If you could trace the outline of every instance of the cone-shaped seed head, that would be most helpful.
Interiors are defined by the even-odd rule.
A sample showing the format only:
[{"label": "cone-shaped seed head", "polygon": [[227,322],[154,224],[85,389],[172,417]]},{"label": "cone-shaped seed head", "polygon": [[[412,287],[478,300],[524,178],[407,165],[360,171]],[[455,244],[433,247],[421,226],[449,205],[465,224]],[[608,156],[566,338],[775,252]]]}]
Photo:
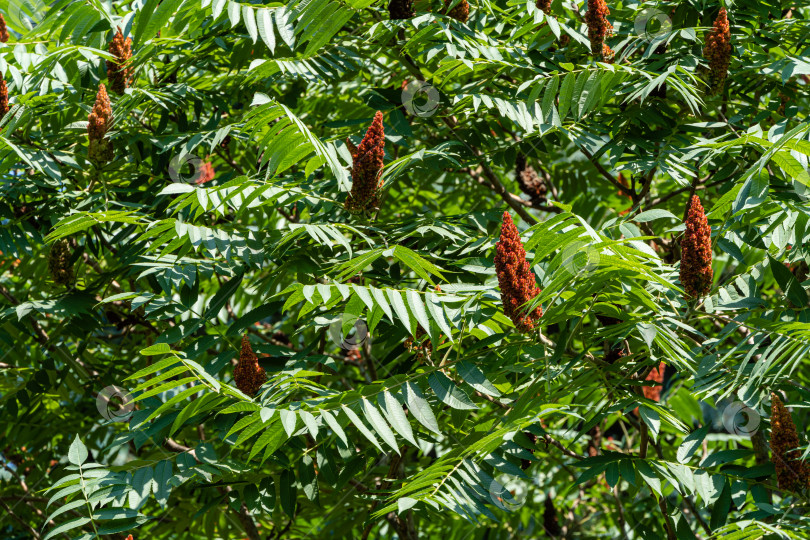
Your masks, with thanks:
[{"label": "cone-shaped seed head", "polygon": [[526,333],[532,330],[536,322],[542,315],[542,307],[538,306],[529,312],[525,312],[525,304],[541,293],[536,284],[534,275],[526,259],[526,254],[517,229],[509,213],[504,211],[500,237],[496,247],[495,265],[501,292],[501,297],[505,313],[513,322],[518,331]]},{"label": "cone-shaped seed head", "polygon": [[247,335],[242,337],[240,357],[237,365],[234,369],[234,378],[237,388],[245,394],[251,396],[256,394],[267,379],[265,370],[258,363],[258,359],[252,349]]},{"label": "cone-shaped seed head", "polygon": [[710,290],[713,278],[712,259],[711,232],[702,204],[697,196],[693,194],[685,223],[686,227],[681,244],[681,255],[680,280],[688,298],[698,298],[707,294]]},{"label": "cone-shaped seed head", "polygon": [[808,486],[808,481],[810,477],[810,472],[806,463],[800,460],[802,452],[798,450],[800,443],[796,427],[790,414],[778,396],[772,392],[771,431],[770,443],[772,459],[776,472],[778,488],[799,492]]},{"label": "cone-shaped seed head", "polygon": [[353,166],[351,171],[352,181],[352,189],[345,202],[346,209],[352,213],[359,213],[372,210],[378,206],[379,200],[379,193],[382,186],[380,179],[383,163],[385,142],[382,113],[378,111],[359,146],[355,148],[347,141],[352,155]]}]

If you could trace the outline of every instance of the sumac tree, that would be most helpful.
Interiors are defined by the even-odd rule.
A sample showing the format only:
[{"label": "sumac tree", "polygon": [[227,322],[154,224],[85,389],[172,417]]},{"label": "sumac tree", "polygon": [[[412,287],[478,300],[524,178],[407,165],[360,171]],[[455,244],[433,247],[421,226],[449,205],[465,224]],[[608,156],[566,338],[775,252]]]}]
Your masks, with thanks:
[{"label": "sumac tree", "polygon": [[0,530],[2,538],[576,538],[807,538],[810,375],[808,108],[810,8],[797,1],[706,2],[374,0],[6,0],[0,6]]}]

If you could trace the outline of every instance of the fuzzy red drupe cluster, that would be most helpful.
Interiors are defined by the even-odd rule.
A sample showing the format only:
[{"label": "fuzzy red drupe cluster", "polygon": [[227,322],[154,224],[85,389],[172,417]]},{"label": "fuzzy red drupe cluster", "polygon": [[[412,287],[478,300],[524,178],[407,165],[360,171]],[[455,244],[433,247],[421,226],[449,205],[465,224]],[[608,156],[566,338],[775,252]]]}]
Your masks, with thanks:
[{"label": "fuzzy red drupe cluster", "polygon": [[772,392],[771,397],[772,402],[770,447],[772,455],[772,461],[776,470],[778,487],[782,489],[799,492],[808,486],[810,479],[810,470],[805,462],[799,460],[802,453],[799,449],[800,443],[796,427],[789,412],[776,394]]},{"label": "fuzzy red drupe cluster", "polygon": [[382,113],[377,111],[372,122],[359,146],[355,148],[347,138],[347,144],[351,150],[353,165],[351,170],[352,182],[352,189],[345,202],[345,207],[349,212],[357,214],[376,209],[379,205],[379,195],[382,185],[380,178],[383,166],[385,140]]},{"label": "fuzzy red drupe cluster", "polygon": [[721,8],[713,26],[713,30],[706,35],[705,40],[705,46],[703,52],[704,56],[709,63],[709,75],[710,95],[718,94],[722,92],[729,68],[731,56],[730,29],[727,13],[725,8]]},{"label": "fuzzy red drupe cluster", "polygon": [[111,90],[117,94],[121,95],[129,85],[132,69],[129,63],[132,56],[131,43],[131,38],[124,39],[123,34],[119,28],[109,46],[108,51],[117,58],[114,60],[107,60],[107,69],[108,79]]},{"label": "fuzzy red drupe cluster", "polygon": [[234,369],[234,378],[237,388],[245,394],[251,396],[256,394],[267,379],[265,370],[259,365],[257,356],[254,354],[247,335],[242,337],[240,357],[237,365]]},{"label": "fuzzy red drupe cluster", "polygon": [[[595,58],[601,60],[606,52],[604,40],[612,33],[613,26],[606,18],[610,13],[605,0],[588,0],[588,9],[585,15],[585,21],[588,27],[588,35],[591,45],[591,51]],[[608,47],[606,51],[611,51]]]},{"label": "fuzzy red drupe cluster", "polygon": [[686,227],[681,245],[680,281],[689,299],[698,298],[707,294],[710,290],[713,278],[712,259],[711,232],[702,204],[697,196],[693,194],[685,223]]},{"label": "fuzzy red drupe cluster", "polygon": [[112,160],[113,155],[113,149],[110,141],[104,138],[110,126],[112,115],[111,103],[104,84],[100,83],[93,109],[88,118],[88,125],[89,145],[88,156],[91,161],[102,163]]},{"label": "fuzzy red drupe cluster", "polygon": [[538,306],[527,313],[524,305],[541,293],[536,284],[534,275],[526,259],[526,254],[519,233],[508,212],[504,212],[499,242],[496,247],[495,264],[505,314],[510,318],[517,329],[521,332],[530,332],[534,327],[536,322],[542,315],[542,307]]}]

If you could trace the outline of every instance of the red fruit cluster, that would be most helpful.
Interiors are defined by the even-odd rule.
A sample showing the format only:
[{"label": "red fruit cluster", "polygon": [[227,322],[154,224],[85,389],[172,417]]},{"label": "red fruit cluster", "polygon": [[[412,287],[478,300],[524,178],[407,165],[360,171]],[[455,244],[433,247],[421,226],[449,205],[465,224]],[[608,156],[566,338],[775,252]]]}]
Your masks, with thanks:
[{"label": "red fruit cluster", "polygon": [[588,0],[588,9],[585,15],[585,21],[588,27],[588,35],[591,45],[591,51],[596,59],[602,59],[604,54],[604,41],[610,34],[613,28],[607,19],[607,15],[610,13],[605,0]]},{"label": "red fruit cluster", "polygon": [[377,208],[379,204],[379,193],[382,186],[380,179],[383,166],[384,150],[385,143],[382,112],[377,111],[372,122],[359,146],[355,148],[347,138],[347,142],[352,154],[353,166],[351,171],[352,181],[352,189],[345,202],[345,207],[349,212],[357,214]]},{"label": "red fruit cluster", "polygon": [[121,95],[129,85],[132,70],[128,63],[132,57],[131,42],[131,38],[124,39],[122,32],[119,28],[111,41],[108,51],[117,58],[114,60],[107,60],[107,74],[109,83],[112,91]]},{"label": "red fruit cluster", "polygon": [[414,16],[413,0],[391,0],[388,6],[389,14],[391,20],[400,20],[409,19]]},{"label": "red fruit cluster", "polygon": [[[656,402],[660,401],[660,397],[663,389],[663,381],[665,372],[666,364],[662,361],[657,367],[652,369],[645,378],[646,381],[652,381],[658,383],[653,386],[646,386],[642,387],[642,391],[645,398],[652,400]],[[633,412],[637,417],[639,414],[639,409],[637,406]]]},{"label": "red fruit cluster", "polygon": [[710,290],[713,278],[711,236],[711,231],[700,200],[697,195],[693,195],[691,201],[685,224],[686,228],[681,245],[681,255],[680,280],[688,298],[698,298],[707,294]]},{"label": "red fruit cluster", "polygon": [[240,357],[237,365],[234,369],[234,378],[237,388],[245,394],[251,396],[256,394],[267,379],[265,370],[259,365],[258,360],[252,349],[247,335],[242,336]]},{"label": "red fruit cluster", "polygon": [[602,55],[602,60],[606,63],[613,63],[615,54],[613,50],[606,44],[603,44]]},{"label": "red fruit cluster", "polygon": [[105,88],[104,84],[99,84],[99,88],[93,109],[88,118],[88,127],[89,143],[88,156],[91,161],[102,163],[112,160],[113,155],[113,149],[111,143],[104,138],[110,126],[112,115],[111,103]]},{"label": "red fruit cluster", "polygon": [[544,181],[539,177],[534,168],[528,165],[524,155],[518,154],[516,161],[516,175],[521,191],[530,196],[533,202],[542,203],[546,201],[547,187]]},{"label": "red fruit cluster", "polygon": [[517,229],[509,213],[504,211],[499,242],[496,247],[495,264],[505,314],[511,319],[518,331],[525,333],[533,329],[537,320],[542,316],[542,307],[538,306],[528,313],[525,310],[525,304],[537,296],[541,292],[536,284],[534,275],[526,259],[526,254]]},{"label": "red fruit cluster", "polygon": [[810,471],[806,463],[800,460],[802,452],[798,449],[800,444],[796,428],[791,416],[778,396],[772,392],[771,431],[770,444],[772,456],[772,461],[776,470],[778,486],[781,489],[799,492],[808,486],[810,479]]},{"label": "red fruit cluster", "polygon": [[709,81],[710,89],[709,94],[714,95],[722,92],[729,68],[731,55],[730,30],[726,9],[722,7],[714,23],[712,31],[705,36],[705,45],[703,53],[705,58],[709,64]]},{"label": "red fruit cluster", "polygon": [[7,85],[4,79],[0,78],[0,120],[8,113],[10,109],[9,104],[9,97]]},{"label": "red fruit cluster", "polygon": [[215,173],[213,166],[210,162],[204,161],[200,167],[199,178],[195,182],[195,184],[200,185],[208,182],[214,179]]},{"label": "red fruit cluster", "polygon": [[343,351],[343,355],[344,359],[349,363],[356,364],[360,364],[362,361],[362,357],[361,353],[359,349],[348,349]]},{"label": "red fruit cluster", "polygon": [[2,14],[0,14],[0,42],[5,43],[9,40],[9,34],[7,28],[5,20]]},{"label": "red fruit cluster", "polygon": [[462,0],[454,7],[448,11],[449,6],[453,3],[454,0],[445,0],[445,7],[446,15],[463,23],[466,23],[468,19],[470,9],[468,0]]},{"label": "red fruit cluster", "polygon": [[652,369],[645,379],[647,381],[652,381],[658,383],[654,386],[644,386],[642,390],[645,397],[656,402],[660,401],[661,394],[663,389],[663,383],[666,365],[663,361],[657,367]]}]

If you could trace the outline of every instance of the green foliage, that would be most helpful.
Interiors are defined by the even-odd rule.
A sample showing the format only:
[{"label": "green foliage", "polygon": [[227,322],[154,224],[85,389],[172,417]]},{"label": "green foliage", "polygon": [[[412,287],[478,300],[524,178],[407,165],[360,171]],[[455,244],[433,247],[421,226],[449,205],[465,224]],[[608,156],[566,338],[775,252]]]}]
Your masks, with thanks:
[{"label": "green foliage", "polygon": [[[0,121],[0,464],[0,536],[47,538],[412,538],[483,539],[556,536],[543,517],[552,506],[566,538],[806,538],[810,533],[807,493],[779,490],[769,452],[770,392],[779,393],[792,413],[807,458],[810,349],[810,174],[808,8],[790,2],[725,4],[731,25],[732,63],[721,93],[710,96],[703,43],[721,6],[717,3],[667,2],[654,8],[637,2],[609,3],[614,63],[594,62],[580,4],[553,2],[547,14],[530,2],[472,2],[466,25],[442,14],[443,1],[418,0],[414,19],[389,21],[387,4],[368,0],[243,1],[217,0],[8,1],[1,8],[12,35],[0,48],[0,72],[8,85],[11,109]],[[520,334],[503,312],[494,259],[503,210],[513,215],[541,292],[525,308],[544,307],[538,332]],[[133,40],[132,79],[124,95],[111,95],[113,160],[102,163],[88,159],[88,118],[100,83],[107,84],[108,45],[117,28]],[[685,205],[693,193],[701,198],[712,231],[714,281],[707,297],[687,302],[678,275]],[[343,208],[351,183],[352,154],[378,110],[383,113],[386,155],[379,209],[354,217]],[[268,377],[256,396],[243,395],[232,380],[245,333]],[[547,187],[546,200],[520,195],[519,154]],[[63,271],[55,282],[49,254],[56,243]]]}]

